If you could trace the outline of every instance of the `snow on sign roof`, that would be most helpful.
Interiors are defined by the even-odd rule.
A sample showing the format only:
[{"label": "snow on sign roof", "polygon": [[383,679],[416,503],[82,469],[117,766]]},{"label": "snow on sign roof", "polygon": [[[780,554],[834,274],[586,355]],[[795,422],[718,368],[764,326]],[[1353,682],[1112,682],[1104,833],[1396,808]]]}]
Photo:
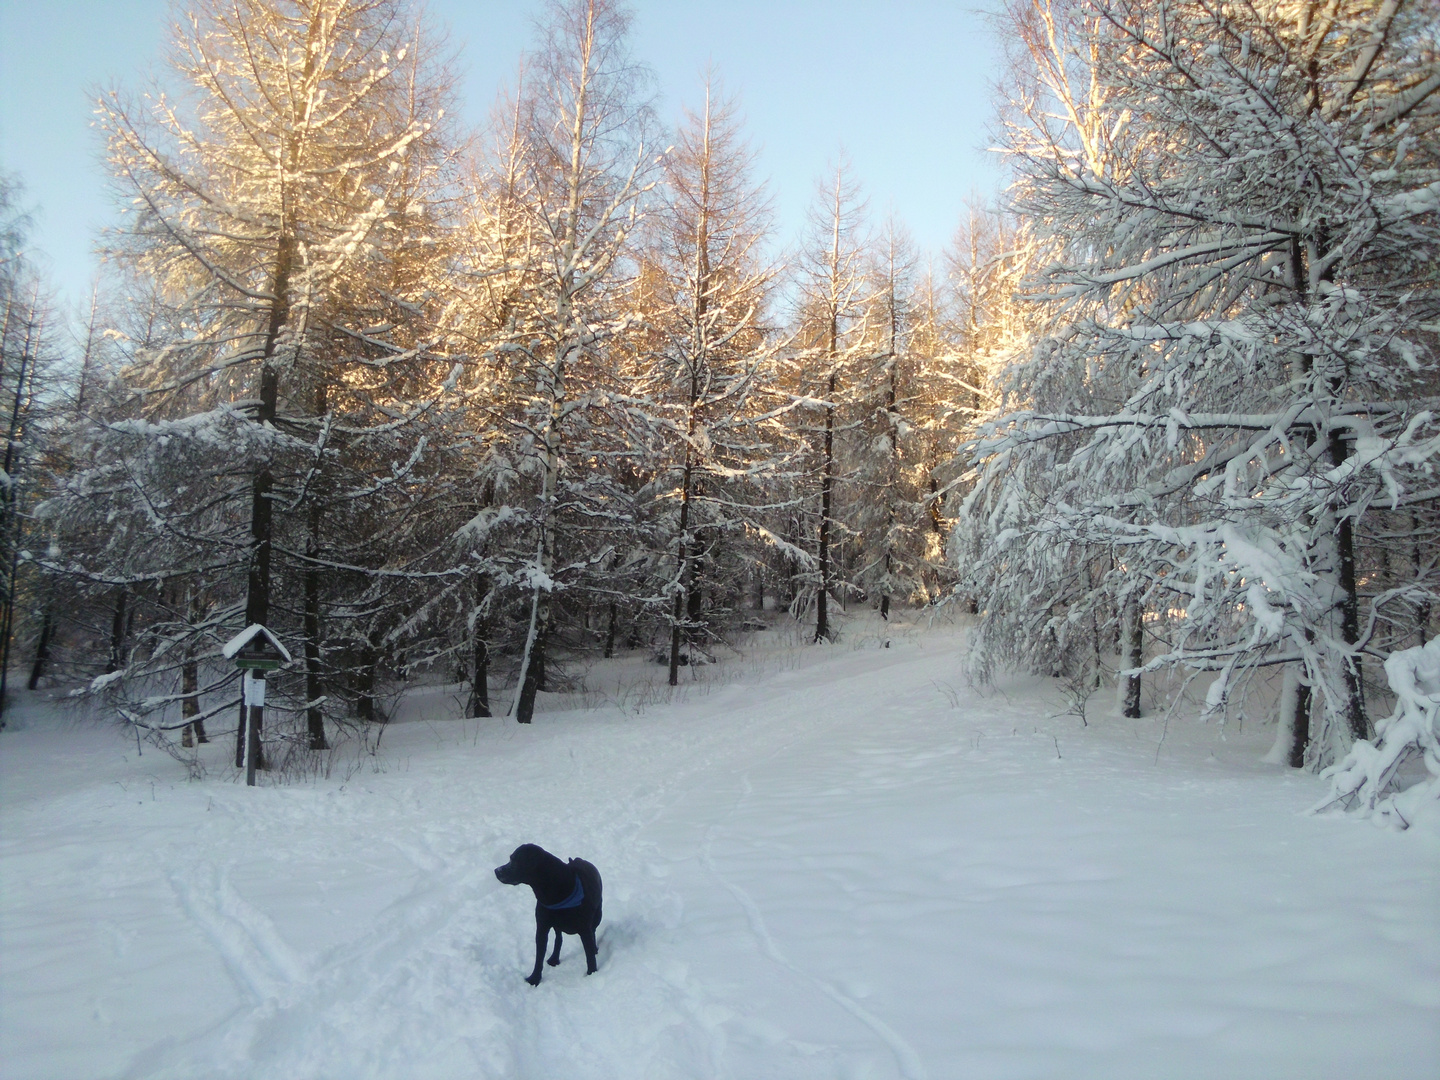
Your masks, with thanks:
[{"label": "snow on sign roof", "polygon": [[252,624],[239,633],[223,646],[222,655],[227,659],[232,659],[258,635],[263,635],[263,640],[276,650],[286,663],[292,659],[288,651],[278,639],[265,627],[261,624]]}]

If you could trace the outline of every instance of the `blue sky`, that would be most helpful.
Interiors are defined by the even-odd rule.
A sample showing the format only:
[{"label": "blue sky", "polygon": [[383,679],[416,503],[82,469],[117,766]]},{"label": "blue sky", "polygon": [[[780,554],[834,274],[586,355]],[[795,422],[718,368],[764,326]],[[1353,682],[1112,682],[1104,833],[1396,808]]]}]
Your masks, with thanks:
[{"label": "blue sky", "polygon": [[[727,88],[740,97],[750,136],[760,150],[758,165],[777,201],[779,242],[795,238],[816,182],[844,146],[877,220],[892,208],[923,248],[937,252],[949,238],[968,195],[989,195],[1001,185],[1001,168],[985,148],[999,50],[980,10],[994,2],[823,0],[643,0],[635,4],[634,53],[658,75],[661,117],[672,121],[684,105],[698,103],[703,69],[712,61]],[[0,169],[20,176],[37,219],[33,239],[64,302],[78,304],[97,268],[91,253],[96,230],[114,219],[97,139],[90,127],[89,91],[114,81],[136,86],[159,62],[167,19],[166,0],[0,0]],[[531,41],[535,3],[491,0],[430,0],[428,8],[460,49],[466,120],[481,121]]]}]

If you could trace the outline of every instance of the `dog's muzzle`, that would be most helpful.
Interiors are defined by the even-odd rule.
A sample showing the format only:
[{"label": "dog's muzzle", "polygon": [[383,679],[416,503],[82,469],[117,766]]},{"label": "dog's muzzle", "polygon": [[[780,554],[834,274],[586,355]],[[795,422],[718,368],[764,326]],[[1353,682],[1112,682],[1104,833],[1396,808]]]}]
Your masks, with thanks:
[{"label": "dog's muzzle", "polygon": [[494,872],[498,880],[502,883],[509,885],[513,885],[517,883],[510,862],[496,868]]}]

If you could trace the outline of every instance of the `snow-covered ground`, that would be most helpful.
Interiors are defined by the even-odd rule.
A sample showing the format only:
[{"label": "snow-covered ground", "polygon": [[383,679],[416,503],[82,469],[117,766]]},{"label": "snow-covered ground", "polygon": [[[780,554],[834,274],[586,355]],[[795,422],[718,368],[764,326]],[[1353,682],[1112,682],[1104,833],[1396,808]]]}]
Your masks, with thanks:
[{"label": "snow-covered ground", "polygon": [[[60,720],[32,698],[0,741],[0,1076],[10,1078],[534,1078],[1161,1078],[1424,1078],[1440,1077],[1440,841],[1432,829],[1392,833],[1352,819],[1304,815],[1324,789],[1315,778],[1259,763],[1270,733],[1173,722],[1121,720],[1101,709],[1083,729],[1046,686],[1019,683],[980,697],[957,676],[958,630],[901,632],[887,650],[873,631],[821,649],[756,648],[667,705],[638,688],[551,699],[533,726],[456,719],[457,687],[410,694],[374,756],[338,765],[330,779],[247,790],[222,765],[227,746],[208,746],[209,775],[193,782],[178,763],[100,726]],[[491,870],[524,840],[597,863],[606,881],[599,973],[586,979],[578,939],[566,938],[565,961],[532,990],[533,904],[528,890],[500,885]],[[664,676],[634,659],[609,674]]]}]

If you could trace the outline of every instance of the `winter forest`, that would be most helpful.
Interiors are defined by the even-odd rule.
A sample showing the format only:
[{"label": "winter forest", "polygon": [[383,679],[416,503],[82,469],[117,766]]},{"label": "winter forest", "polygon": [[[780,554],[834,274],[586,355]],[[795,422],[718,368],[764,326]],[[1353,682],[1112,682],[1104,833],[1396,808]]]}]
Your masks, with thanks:
[{"label": "winter forest", "polygon": [[207,0],[182,6],[160,82],[108,93],[96,106],[122,222],[102,238],[111,272],[74,341],[62,334],[26,258],[14,185],[5,190],[3,645],[0,680],[67,685],[175,754],[236,729],[240,678],[218,649],[243,627],[262,622],[293,647],[296,662],[272,680],[264,766],[289,767],[384,718],[408,680],[441,676],[469,683],[468,715],[531,721],[537,694],[564,685],[577,658],[645,648],[666,665],[671,685],[764,610],[786,610],[817,644],[836,637],[835,609],[949,606],[976,618],[965,674],[981,683],[1014,668],[1062,680],[1075,702],[1120,679],[1129,716],[1200,680],[1204,716],[1263,708],[1278,721],[1277,753],[1296,768],[1339,769],[1336,798],[1373,809],[1420,760],[1440,772],[1431,689],[1440,553],[1439,418],[1440,65],[1434,9],[1416,2],[1017,2],[997,16],[1009,53],[994,127],[1013,182],[992,204],[973,205],[944,253],[917,252],[902,222],[869,216],[862,183],[842,158],[816,187],[804,244],[779,254],[739,108],[716,76],[695,112],[658,117],[644,66],[627,52],[627,12],[608,3],[556,3],[485,130],[458,129],[451,58],[419,10],[400,0]]},{"label": "winter forest", "polygon": [[[8,425],[0,490],[0,927],[0,1075],[19,1077],[1195,1077],[1433,1077],[1436,1064],[1440,802],[1440,19],[1429,0],[1000,0],[986,17],[1005,54],[988,113],[1006,187],[968,200],[948,247],[924,251],[843,154],[819,162],[803,240],[783,244],[740,87],[713,66],[689,108],[663,106],[619,0],[537,2],[534,38],[484,125],[462,124],[460,54],[417,0],[179,0],[155,75],[115,83],[92,102],[116,215],[97,241],[105,269],[82,318],[62,314],[31,246],[24,177],[0,175],[0,403]],[[525,840],[595,860],[607,882],[598,973],[584,979],[578,944],[540,987],[524,986],[530,897],[496,884],[491,868]],[[246,708],[234,642],[259,623],[289,650],[256,710]]]}]

